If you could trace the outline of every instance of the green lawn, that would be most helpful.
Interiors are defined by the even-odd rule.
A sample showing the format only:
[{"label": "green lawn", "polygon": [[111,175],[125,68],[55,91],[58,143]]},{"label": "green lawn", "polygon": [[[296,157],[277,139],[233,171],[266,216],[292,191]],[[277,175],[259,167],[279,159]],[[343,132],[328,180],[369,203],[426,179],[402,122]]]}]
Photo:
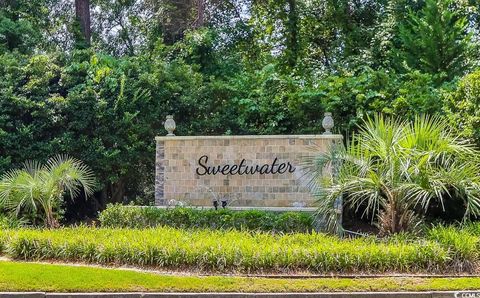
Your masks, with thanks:
[{"label": "green lawn", "polygon": [[383,278],[347,279],[326,278],[316,279],[277,279],[215,276],[206,277],[184,276],[173,276],[139,272],[127,270],[109,269],[78,266],[56,265],[4,261],[0,261],[0,291],[60,291],[64,292],[123,291],[144,291],[185,292],[189,291],[196,292],[284,292],[343,291],[411,291],[480,289],[480,278]]}]

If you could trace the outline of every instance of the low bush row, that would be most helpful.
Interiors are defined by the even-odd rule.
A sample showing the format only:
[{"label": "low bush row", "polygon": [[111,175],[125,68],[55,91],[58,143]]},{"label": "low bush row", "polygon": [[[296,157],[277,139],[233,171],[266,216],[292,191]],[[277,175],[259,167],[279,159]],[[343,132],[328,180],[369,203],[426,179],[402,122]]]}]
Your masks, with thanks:
[{"label": "low bush row", "polygon": [[163,209],[152,207],[145,207],[125,206],[117,204],[107,206],[106,210],[100,213],[99,219],[103,227],[118,228],[142,228],[164,226],[179,228],[233,229],[238,230],[261,231],[268,231],[288,233],[295,232],[308,232],[314,230],[314,218],[312,214],[301,212],[274,212],[254,210],[246,211],[234,211],[227,209],[216,210],[212,209],[174,208]]},{"label": "low bush row", "polygon": [[[338,272],[437,272],[471,270],[478,259],[478,236],[467,231],[438,227],[433,229],[427,238],[410,240],[406,236],[380,240],[373,238],[343,239],[314,232],[309,234],[278,234],[258,232],[244,232],[232,230],[189,230],[161,227],[146,229],[122,229],[78,227],[53,230],[36,230],[30,229],[0,230],[0,251],[11,258],[27,260],[51,260],[154,267],[158,268],[247,273],[258,272],[282,272],[305,271],[317,273]],[[455,233],[464,233],[459,241],[455,240]],[[468,245],[464,245],[463,240],[468,241]]]}]

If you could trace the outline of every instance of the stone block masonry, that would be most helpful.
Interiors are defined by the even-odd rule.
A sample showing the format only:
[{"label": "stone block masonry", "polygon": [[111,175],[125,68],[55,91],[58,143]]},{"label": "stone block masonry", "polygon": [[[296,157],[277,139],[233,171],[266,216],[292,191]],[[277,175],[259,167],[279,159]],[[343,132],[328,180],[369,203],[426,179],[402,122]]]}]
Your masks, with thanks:
[{"label": "stone block masonry", "polygon": [[304,157],[326,152],[333,142],[342,142],[342,135],[264,135],[263,136],[169,136],[156,138],[156,161],[155,194],[156,204],[160,206],[175,204],[179,202],[192,206],[211,206],[214,200],[226,200],[229,207],[312,207],[314,199],[306,185],[305,173],[300,164]]}]

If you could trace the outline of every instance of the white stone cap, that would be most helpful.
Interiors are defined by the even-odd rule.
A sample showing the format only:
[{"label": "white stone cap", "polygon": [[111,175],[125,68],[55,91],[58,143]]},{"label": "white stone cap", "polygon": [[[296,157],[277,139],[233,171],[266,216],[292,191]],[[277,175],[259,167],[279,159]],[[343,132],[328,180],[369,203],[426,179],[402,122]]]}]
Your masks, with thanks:
[{"label": "white stone cap", "polygon": [[209,136],[159,136],[155,137],[156,141],[181,140],[198,140],[217,139],[221,140],[244,139],[324,139],[339,140],[343,139],[343,135],[334,134],[329,135],[231,135]]}]

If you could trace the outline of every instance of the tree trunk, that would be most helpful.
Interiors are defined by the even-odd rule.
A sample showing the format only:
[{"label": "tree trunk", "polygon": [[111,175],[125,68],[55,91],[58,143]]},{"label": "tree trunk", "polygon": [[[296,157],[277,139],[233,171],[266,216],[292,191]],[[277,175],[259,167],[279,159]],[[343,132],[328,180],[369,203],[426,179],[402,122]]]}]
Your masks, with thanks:
[{"label": "tree trunk", "polygon": [[59,227],[59,223],[57,219],[55,218],[52,207],[50,206],[45,206],[44,209],[46,218],[45,219],[45,224],[47,228],[57,228]]},{"label": "tree trunk", "polygon": [[90,0],[75,0],[75,5],[76,17],[80,25],[80,28],[84,38],[85,42],[89,45],[91,41],[91,31],[90,8]]},{"label": "tree trunk", "polygon": [[111,185],[111,202],[118,203],[122,203],[124,198],[125,192],[125,183],[123,179],[119,179],[118,181],[112,184]]},{"label": "tree trunk", "polygon": [[380,211],[378,215],[378,220],[379,234],[382,236],[398,233],[401,229],[401,227],[399,224],[400,213],[401,211],[398,204],[397,198],[397,194],[395,191],[391,190],[387,187],[383,187],[383,191],[386,197],[387,204],[384,206],[384,210]]},{"label": "tree trunk", "polygon": [[391,219],[391,233],[397,233],[397,207],[394,201],[390,203],[391,205],[390,209],[391,215],[390,213]]},{"label": "tree trunk", "polygon": [[194,26],[196,27],[194,28],[199,28],[204,26],[205,18],[205,0],[197,0],[197,18]]},{"label": "tree trunk", "polygon": [[290,68],[294,68],[296,66],[299,48],[298,50],[298,16],[297,5],[296,0],[287,0],[288,8],[287,33],[286,37],[287,57],[287,63]]},{"label": "tree trunk", "polygon": [[195,9],[195,5],[201,5],[204,0],[187,0],[167,0],[162,2],[164,7],[160,6],[163,10],[162,14],[163,16],[161,22],[164,38],[164,43],[168,45],[172,45],[183,38],[185,30],[191,27],[196,25],[199,20],[194,20],[192,17],[192,13]]}]

